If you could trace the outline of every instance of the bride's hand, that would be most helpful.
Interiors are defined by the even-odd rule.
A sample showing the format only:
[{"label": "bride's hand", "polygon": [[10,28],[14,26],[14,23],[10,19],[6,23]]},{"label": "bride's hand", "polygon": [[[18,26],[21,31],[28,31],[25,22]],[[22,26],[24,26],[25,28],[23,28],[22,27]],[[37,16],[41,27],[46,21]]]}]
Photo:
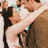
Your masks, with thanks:
[{"label": "bride's hand", "polygon": [[45,9],[48,10],[48,4],[43,4],[44,7],[45,5]]}]

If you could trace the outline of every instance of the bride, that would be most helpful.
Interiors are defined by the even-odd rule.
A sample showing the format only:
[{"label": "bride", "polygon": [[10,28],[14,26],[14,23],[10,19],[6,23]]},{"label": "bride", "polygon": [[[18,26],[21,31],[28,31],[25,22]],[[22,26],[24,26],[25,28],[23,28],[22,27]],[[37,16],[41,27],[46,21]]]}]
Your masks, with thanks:
[{"label": "bride", "polygon": [[[4,39],[3,37],[4,44],[4,48],[23,48],[21,40],[20,40],[18,34],[20,34],[22,32],[23,34],[24,31],[23,30],[35,20],[38,16],[39,15],[43,12],[48,8],[46,5],[44,5],[37,10],[33,12],[28,16],[24,19],[22,21],[20,18],[19,13],[14,9],[16,8],[10,7],[8,8],[7,12],[7,16],[4,17],[5,24],[4,27]],[[19,43],[19,39],[20,41]]]}]

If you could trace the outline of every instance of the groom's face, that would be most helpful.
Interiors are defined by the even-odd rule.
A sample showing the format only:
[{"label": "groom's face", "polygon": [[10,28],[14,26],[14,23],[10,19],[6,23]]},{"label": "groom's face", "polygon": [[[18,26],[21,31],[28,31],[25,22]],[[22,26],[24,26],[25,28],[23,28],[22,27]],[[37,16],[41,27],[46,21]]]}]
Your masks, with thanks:
[{"label": "groom's face", "polygon": [[23,2],[25,6],[26,10],[27,8],[29,12],[30,10],[30,12],[34,10],[34,3],[33,5],[32,0],[23,0]]}]

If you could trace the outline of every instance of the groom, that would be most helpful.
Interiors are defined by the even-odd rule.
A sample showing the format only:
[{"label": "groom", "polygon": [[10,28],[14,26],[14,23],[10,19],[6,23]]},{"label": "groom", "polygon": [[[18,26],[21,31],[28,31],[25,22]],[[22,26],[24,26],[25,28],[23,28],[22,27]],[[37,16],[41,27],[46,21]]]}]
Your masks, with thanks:
[{"label": "groom", "polygon": [[[29,30],[28,43],[28,48],[48,48],[48,11],[47,10],[45,11],[41,14],[39,16],[30,26]],[[41,2],[39,1],[41,0],[24,0],[24,4],[26,5],[25,8],[27,8],[29,12],[35,11],[36,10],[42,6]]]}]

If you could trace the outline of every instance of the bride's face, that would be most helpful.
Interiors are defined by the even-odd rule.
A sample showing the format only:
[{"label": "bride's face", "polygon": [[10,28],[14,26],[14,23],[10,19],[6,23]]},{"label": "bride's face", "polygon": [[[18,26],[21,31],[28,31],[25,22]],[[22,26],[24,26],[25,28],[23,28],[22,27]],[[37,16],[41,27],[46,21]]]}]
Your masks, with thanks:
[{"label": "bride's face", "polygon": [[12,13],[13,17],[13,20],[16,21],[20,20],[20,18],[19,14],[16,10],[15,8],[11,9],[13,10],[13,15]]}]

